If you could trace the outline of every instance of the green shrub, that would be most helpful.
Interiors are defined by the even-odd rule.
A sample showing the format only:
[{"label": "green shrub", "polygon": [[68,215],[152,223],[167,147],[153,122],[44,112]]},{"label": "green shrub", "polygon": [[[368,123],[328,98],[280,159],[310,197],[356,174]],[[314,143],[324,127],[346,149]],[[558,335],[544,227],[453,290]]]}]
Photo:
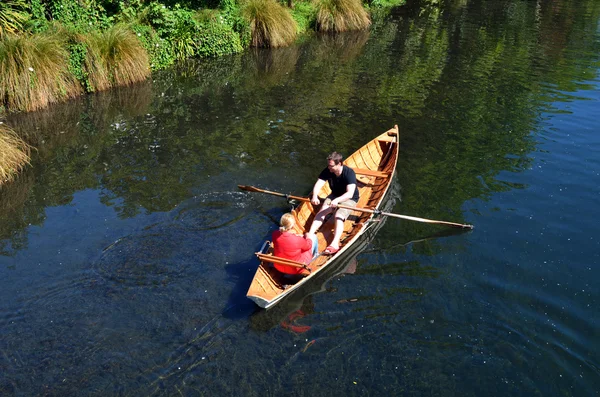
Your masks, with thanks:
[{"label": "green shrub", "polygon": [[81,93],[81,89],[75,78],[69,71],[69,55],[66,48],[65,38],[55,33],[44,33],[46,34],[7,36],[0,41],[0,103],[9,110],[23,110],[28,111],[38,109],[46,106],[50,103],[73,97]]},{"label": "green shrub", "polygon": [[150,26],[137,24],[132,27],[132,28],[137,35],[140,41],[147,52],[149,59],[151,70],[159,70],[164,69],[174,64],[175,60],[174,52],[168,41],[160,37]]},{"label": "green shrub", "polygon": [[292,17],[288,10],[274,0],[250,0],[244,5],[243,14],[250,23],[251,33],[251,45],[255,47],[277,47],[286,46],[290,44],[295,40],[297,33],[296,23]]},{"label": "green shrub", "polygon": [[91,83],[89,77],[89,73],[86,68],[86,60],[88,52],[88,49],[85,43],[81,42],[75,42],[68,45],[69,57],[69,70],[81,84],[85,92],[91,92],[95,91],[95,87]]},{"label": "green shrub", "polygon": [[95,0],[48,0],[43,2],[45,5],[45,11],[50,20],[56,21],[71,29],[74,29],[81,32],[85,32],[97,29],[102,29],[107,28],[111,25],[112,21],[107,15],[105,10],[101,4]]},{"label": "green shrub", "polygon": [[155,2],[151,2],[144,12],[142,21],[153,27],[160,37],[168,41],[170,44],[174,58],[180,61],[194,56],[196,52],[196,44],[194,38],[195,33],[199,30],[199,25],[196,21],[192,12],[177,5],[172,9],[162,4]]},{"label": "green shrub", "polygon": [[220,4],[220,17],[222,17],[222,22],[232,27],[232,28],[240,37],[240,41],[243,48],[250,46],[252,38],[252,33],[248,22],[244,16],[243,13],[236,0],[222,0]]},{"label": "green shrub", "polygon": [[229,26],[221,23],[211,23],[202,27],[195,36],[197,47],[196,53],[200,56],[216,56],[240,52],[243,50],[239,35]]},{"label": "green shrub", "polygon": [[5,125],[0,123],[0,185],[11,181],[17,176],[18,172],[24,168],[30,162],[30,146],[21,139],[17,135],[14,131]]},{"label": "green shrub", "polygon": [[398,6],[403,4],[406,3],[406,0],[371,0],[369,4],[370,9],[371,8],[390,8]]},{"label": "green shrub", "polygon": [[291,11],[292,16],[297,24],[299,34],[300,33],[304,33],[314,28],[316,24],[316,10],[315,6],[313,2],[299,2],[295,3],[295,7]]},{"label": "green shrub", "polygon": [[368,12],[365,9],[360,0],[319,0],[316,6],[317,11],[316,22],[317,30],[328,32],[339,32],[353,30],[360,30],[368,28],[371,22]]}]

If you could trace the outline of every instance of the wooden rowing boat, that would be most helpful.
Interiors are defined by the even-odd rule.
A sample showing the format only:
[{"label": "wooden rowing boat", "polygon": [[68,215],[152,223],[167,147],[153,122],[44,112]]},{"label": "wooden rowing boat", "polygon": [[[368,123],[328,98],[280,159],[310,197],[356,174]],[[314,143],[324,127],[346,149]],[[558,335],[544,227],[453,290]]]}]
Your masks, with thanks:
[{"label": "wooden rowing boat", "polygon": [[[283,299],[269,310],[259,310],[250,315],[250,325],[251,329],[264,332],[278,325],[288,323],[289,317],[300,311],[307,313],[314,309],[314,303],[310,296],[326,291],[330,282],[339,276],[356,272],[358,261],[357,257],[369,246],[378,232],[384,225],[388,217],[383,216],[377,222],[373,222],[347,250],[333,262],[312,278],[291,292]],[[381,208],[387,211],[394,207],[399,197],[399,185],[395,179],[390,187]]]},{"label": "wooden rowing boat", "polygon": [[[262,308],[269,309],[314,278],[327,267],[342,258],[368,229],[378,220],[378,212],[391,185],[395,172],[398,159],[399,134],[398,127],[395,127],[371,140],[351,155],[344,159],[344,165],[351,167],[356,173],[360,198],[357,207],[362,209],[353,211],[344,224],[344,231],[340,243],[340,249],[335,255],[319,255],[307,266],[311,273],[293,284],[273,266],[273,262],[294,265],[293,261],[272,256],[272,247],[267,245],[265,252],[256,252],[260,262],[246,296]],[[301,234],[307,231],[318,209],[313,207],[309,199],[303,199],[298,207],[292,211],[296,218],[296,225],[293,232]],[[325,249],[333,237],[334,217],[330,217],[318,231],[319,253]],[[325,197],[332,192],[326,183],[319,193],[319,197]]]}]

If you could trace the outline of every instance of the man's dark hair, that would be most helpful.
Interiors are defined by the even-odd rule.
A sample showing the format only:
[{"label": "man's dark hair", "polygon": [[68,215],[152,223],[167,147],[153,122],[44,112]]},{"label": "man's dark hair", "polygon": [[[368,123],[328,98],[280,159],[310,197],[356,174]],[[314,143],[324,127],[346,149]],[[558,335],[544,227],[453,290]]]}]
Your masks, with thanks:
[{"label": "man's dark hair", "polygon": [[342,163],[343,157],[340,153],[336,152],[332,152],[329,156],[328,154],[327,160],[333,160],[336,166],[337,165],[341,163]]}]

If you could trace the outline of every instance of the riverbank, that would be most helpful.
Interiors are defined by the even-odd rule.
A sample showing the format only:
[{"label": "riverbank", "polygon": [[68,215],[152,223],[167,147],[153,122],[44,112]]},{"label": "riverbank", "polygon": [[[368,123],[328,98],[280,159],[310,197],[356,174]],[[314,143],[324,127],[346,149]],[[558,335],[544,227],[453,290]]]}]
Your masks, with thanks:
[{"label": "riverbank", "polygon": [[[370,1],[366,3],[356,0],[287,1],[286,5],[270,0],[253,0],[242,3],[230,0],[223,0],[217,3],[204,3],[199,7],[166,1],[145,3],[137,1],[95,1],[86,5],[62,0],[38,1],[11,0],[0,4],[0,14],[9,16],[0,20],[0,102],[0,120],[8,113],[35,111],[56,103],[80,96],[146,80],[153,71],[164,69],[190,58],[220,56],[239,52],[251,47],[285,47],[315,32],[338,32],[368,29],[373,18],[382,19],[395,6],[403,4],[405,0]],[[29,162],[28,145],[20,140],[16,140],[8,125],[0,134],[4,147],[0,166],[9,175],[14,175]],[[7,177],[0,180],[0,185],[12,179]],[[3,160],[18,158],[18,162]]]}]

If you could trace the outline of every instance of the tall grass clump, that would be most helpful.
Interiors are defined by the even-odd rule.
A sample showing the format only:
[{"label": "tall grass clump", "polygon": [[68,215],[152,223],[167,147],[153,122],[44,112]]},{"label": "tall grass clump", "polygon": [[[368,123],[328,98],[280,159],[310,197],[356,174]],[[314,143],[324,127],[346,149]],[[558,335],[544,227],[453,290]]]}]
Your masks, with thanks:
[{"label": "tall grass clump", "polygon": [[274,0],[248,0],[244,6],[243,13],[245,17],[249,22],[251,27],[251,46],[258,47],[280,47],[289,45],[295,40],[297,33],[297,28],[296,23],[289,12],[281,5]]},{"label": "tall grass clump", "polygon": [[30,111],[44,107],[51,103],[76,96],[81,93],[81,89],[75,78],[69,71],[69,55],[63,38],[59,34],[45,33],[33,35],[8,35],[0,40],[0,105],[10,110],[19,110]]},{"label": "tall grass clump", "polygon": [[30,146],[26,143],[11,129],[4,124],[0,124],[0,185],[12,181],[25,166],[29,164],[30,158]]},{"label": "tall grass clump", "polygon": [[0,39],[8,34],[14,34],[21,30],[23,24],[28,21],[29,15],[26,11],[28,7],[25,0],[2,0],[0,3]]},{"label": "tall grass clump", "polygon": [[317,11],[316,22],[317,30],[325,32],[340,32],[354,30],[361,30],[366,29],[370,26],[371,22],[368,12],[365,9],[360,0],[320,0],[316,6]]},{"label": "tall grass clump", "polygon": [[93,32],[86,37],[88,48],[88,55],[86,59],[90,81],[94,81],[95,87],[98,91],[104,89],[106,81],[110,81],[112,85],[126,85],[145,80],[150,74],[148,55],[137,36],[127,25],[118,24],[102,32]]}]

